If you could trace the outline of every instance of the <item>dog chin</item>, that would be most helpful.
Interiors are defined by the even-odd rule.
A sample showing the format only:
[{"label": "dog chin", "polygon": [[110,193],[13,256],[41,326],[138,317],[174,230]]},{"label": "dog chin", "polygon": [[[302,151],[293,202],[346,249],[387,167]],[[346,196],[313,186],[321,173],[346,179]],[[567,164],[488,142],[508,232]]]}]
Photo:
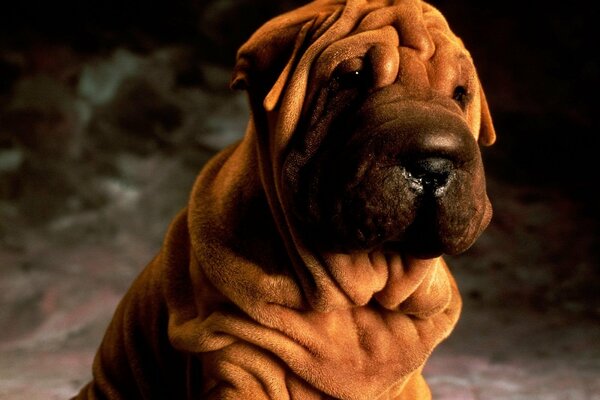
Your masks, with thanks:
[{"label": "dog chin", "polygon": [[442,238],[435,224],[427,226],[422,225],[417,222],[414,222],[400,233],[391,233],[389,237],[380,235],[369,238],[365,238],[360,227],[349,231],[341,231],[333,227],[322,227],[313,231],[305,237],[306,242],[319,253],[340,253],[344,254],[369,253],[376,251],[387,253],[405,254],[420,259],[429,259],[438,257],[445,254],[454,255],[464,252],[475,242],[475,237],[469,239],[464,237]]}]

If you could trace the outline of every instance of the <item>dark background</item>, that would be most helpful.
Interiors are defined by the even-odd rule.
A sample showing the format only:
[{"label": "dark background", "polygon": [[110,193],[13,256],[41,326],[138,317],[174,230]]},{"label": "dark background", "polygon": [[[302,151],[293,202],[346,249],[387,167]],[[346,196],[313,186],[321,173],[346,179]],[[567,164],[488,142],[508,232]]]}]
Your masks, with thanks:
[{"label": "dark background", "polygon": [[[0,327],[0,350],[4,355],[0,376],[10,383],[0,388],[0,396],[23,395],[25,386],[13,382],[42,352],[49,358],[47,368],[36,372],[46,377],[29,395],[47,396],[77,386],[87,375],[87,364],[119,297],[156,250],[171,218],[184,203],[197,171],[215,151],[242,135],[248,112],[243,94],[230,92],[227,86],[237,47],[266,19],[303,2],[254,0],[122,1],[25,1],[0,4]],[[597,101],[599,69],[597,50],[598,13],[587,1],[558,2],[479,1],[433,1],[472,53],[490,104],[498,136],[497,144],[483,150],[495,216],[489,229],[470,251],[450,260],[465,299],[465,321],[457,330],[463,339],[449,343],[445,354],[452,360],[478,350],[510,366],[511,350],[554,362],[577,349],[587,354],[584,365],[598,367],[598,345],[588,348],[600,315],[600,288],[597,195]],[[570,389],[583,388],[583,397],[597,381],[592,373],[587,381],[575,373]],[[61,374],[50,371],[58,358],[69,365]],[[472,330],[485,322],[485,344]],[[501,343],[503,339],[523,343],[515,349]],[[432,370],[444,371],[444,357]],[[445,393],[441,382],[437,387],[439,398]],[[471,377],[477,368],[466,362]]]}]

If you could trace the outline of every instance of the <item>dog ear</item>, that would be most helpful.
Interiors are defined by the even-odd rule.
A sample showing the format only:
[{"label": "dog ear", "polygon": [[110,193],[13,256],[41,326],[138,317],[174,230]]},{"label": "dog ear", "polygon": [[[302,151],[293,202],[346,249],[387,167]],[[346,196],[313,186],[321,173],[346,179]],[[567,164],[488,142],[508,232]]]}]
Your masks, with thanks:
[{"label": "dog ear", "polygon": [[478,141],[481,145],[488,146],[492,145],[496,140],[496,134],[491,115],[484,91],[480,87],[480,97],[481,117],[479,137]]},{"label": "dog ear", "polygon": [[260,29],[242,46],[238,52],[230,87],[236,90],[246,90],[253,96],[261,96],[267,109],[271,109],[275,107],[284,88],[290,73],[296,60],[297,55],[304,42],[306,35],[312,22],[300,23],[289,26],[267,27],[270,29]]}]

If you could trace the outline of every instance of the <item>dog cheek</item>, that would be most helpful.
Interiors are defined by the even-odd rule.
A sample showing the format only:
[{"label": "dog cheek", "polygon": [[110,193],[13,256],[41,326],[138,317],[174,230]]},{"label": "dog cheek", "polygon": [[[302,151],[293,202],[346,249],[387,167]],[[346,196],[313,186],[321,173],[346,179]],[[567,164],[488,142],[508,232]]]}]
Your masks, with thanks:
[{"label": "dog cheek", "polygon": [[480,225],[480,234],[487,228],[493,216],[493,207],[486,193],[485,199],[486,197],[485,203],[484,218],[483,216],[482,222]]},{"label": "dog cheek", "polygon": [[406,183],[399,168],[390,168],[369,173],[359,185],[346,193],[346,197],[353,196],[355,207],[349,207],[345,212],[347,220],[351,221],[356,218],[355,226],[360,227],[365,237],[365,246],[369,247],[382,241],[401,241],[407,228],[415,219],[417,196]]},{"label": "dog cheek", "polygon": [[[492,207],[484,187],[479,186],[475,181],[474,184],[465,184],[461,187],[457,187],[457,192],[462,192],[463,196],[449,196],[443,199],[439,206],[438,216],[439,226],[439,236],[446,254],[454,255],[462,253],[470,248],[488,225],[491,219],[492,213]],[[464,196],[465,193],[469,193],[469,196]]]}]

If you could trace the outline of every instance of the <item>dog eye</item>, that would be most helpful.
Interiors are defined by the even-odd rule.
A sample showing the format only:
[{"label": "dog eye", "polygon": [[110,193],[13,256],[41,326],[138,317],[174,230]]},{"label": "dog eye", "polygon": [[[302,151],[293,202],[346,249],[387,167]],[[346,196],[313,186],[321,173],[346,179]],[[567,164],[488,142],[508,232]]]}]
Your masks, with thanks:
[{"label": "dog eye", "polygon": [[365,76],[364,72],[360,70],[355,70],[357,71],[353,71],[336,74],[334,78],[335,83],[338,88],[341,89],[359,88],[364,86],[366,82]]},{"label": "dog eye", "polygon": [[452,97],[461,107],[464,107],[467,103],[469,99],[469,94],[467,90],[464,86],[460,85],[459,84],[454,90]]},{"label": "dog eye", "polygon": [[364,89],[370,84],[370,77],[366,70],[362,59],[357,58],[342,62],[336,69],[333,75],[332,82],[334,88],[338,90],[353,89]]}]

